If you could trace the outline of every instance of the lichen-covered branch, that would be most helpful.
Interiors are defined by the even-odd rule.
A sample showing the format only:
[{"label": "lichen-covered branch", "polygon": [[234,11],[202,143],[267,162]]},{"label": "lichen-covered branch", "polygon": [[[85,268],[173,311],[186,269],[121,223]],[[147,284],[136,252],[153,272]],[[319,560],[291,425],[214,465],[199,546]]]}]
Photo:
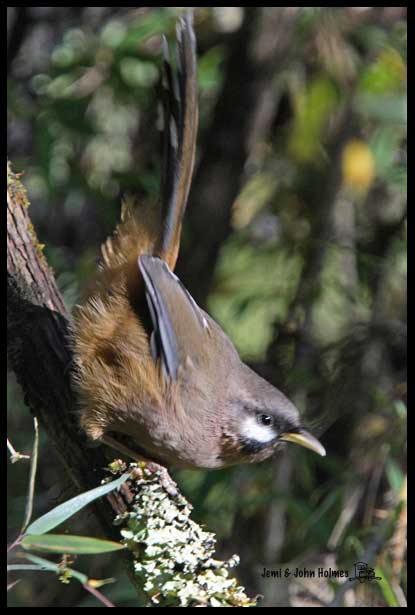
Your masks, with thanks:
[{"label": "lichen-covered branch", "polygon": [[238,564],[239,558],[235,555],[225,562],[214,559],[215,543],[215,535],[203,529],[190,518],[192,507],[181,494],[171,499],[158,480],[137,475],[131,489],[134,495],[127,511],[116,518],[115,523],[121,526],[121,533],[126,544],[132,553],[134,571],[151,605],[160,607],[164,606],[189,607],[199,606],[214,607],[238,607],[255,606],[257,599],[249,599],[235,579],[230,577],[229,570]]}]

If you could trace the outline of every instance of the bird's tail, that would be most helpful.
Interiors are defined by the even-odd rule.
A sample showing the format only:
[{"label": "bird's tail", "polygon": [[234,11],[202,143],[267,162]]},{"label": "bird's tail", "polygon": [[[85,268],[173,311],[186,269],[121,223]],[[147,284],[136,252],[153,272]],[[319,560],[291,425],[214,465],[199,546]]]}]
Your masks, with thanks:
[{"label": "bird's tail", "polygon": [[177,72],[172,69],[167,42],[163,40],[164,59],[163,64],[163,83],[164,139],[163,165],[161,198],[162,204],[162,226],[159,244],[156,249],[156,254],[165,260],[171,269],[174,269],[179,250],[182,221],[188,198],[194,165],[198,121],[196,44],[191,13],[187,13],[180,21],[177,31]]},{"label": "bird's tail", "polygon": [[196,44],[191,13],[187,13],[180,21],[177,30],[177,70],[174,69],[170,61],[167,43],[163,38],[163,67],[162,94],[164,125],[163,134],[163,165],[162,169],[160,209],[149,203],[138,207],[134,198],[128,198],[124,201],[121,214],[121,220],[112,236],[107,239],[101,247],[101,270],[98,282],[102,288],[107,288],[113,281],[122,277],[127,280],[130,295],[140,295],[142,288],[142,282],[137,265],[137,259],[142,254],[149,254],[161,257],[173,271],[178,255],[183,215],[186,207],[194,165],[198,121]]}]

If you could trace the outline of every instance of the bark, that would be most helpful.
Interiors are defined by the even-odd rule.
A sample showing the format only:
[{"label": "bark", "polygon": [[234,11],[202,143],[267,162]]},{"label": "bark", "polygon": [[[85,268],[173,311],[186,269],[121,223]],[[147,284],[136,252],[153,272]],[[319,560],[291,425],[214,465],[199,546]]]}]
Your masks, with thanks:
[{"label": "bark", "polygon": [[[33,414],[37,416],[42,427],[48,435],[74,485],[80,490],[86,490],[99,484],[100,472],[96,471],[107,463],[101,450],[88,447],[86,440],[78,426],[76,411],[76,401],[71,386],[72,353],[70,347],[70,318],[56,284],[53,274],[42,253],[42,247],[38,242],[28,215],[28,202],[22,185],[12,174],[8,172],[7,207],[7,324],[9,365],[14,372],[23,392],[25,402]],[[121,498],[110,498],[112,503],[99,506],[97,510],[106,532],[115,535],[110,519],[125,509]]]}]

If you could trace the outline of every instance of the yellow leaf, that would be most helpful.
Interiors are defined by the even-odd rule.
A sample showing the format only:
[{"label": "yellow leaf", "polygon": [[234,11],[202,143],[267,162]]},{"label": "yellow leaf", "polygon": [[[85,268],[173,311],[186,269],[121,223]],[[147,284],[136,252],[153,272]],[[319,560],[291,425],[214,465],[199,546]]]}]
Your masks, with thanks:
[{"label": "yellow leaf", "polygon": [[373,156],[367,144],[363,140],[353,139],[348,142],[343,150],[342,161],[342,170],[343,180],[345,184],[354,190],[359,193],[366,193],[373,181],[375,176],[375,164]]}]

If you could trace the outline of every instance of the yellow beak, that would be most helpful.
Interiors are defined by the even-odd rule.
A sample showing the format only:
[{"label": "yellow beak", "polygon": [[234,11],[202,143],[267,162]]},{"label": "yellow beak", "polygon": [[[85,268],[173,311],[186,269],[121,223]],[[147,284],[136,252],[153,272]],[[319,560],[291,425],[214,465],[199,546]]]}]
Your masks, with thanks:
[{"label": "yellow beak", "polygon": [[298,432],[281,434],[280,440],[291,442],[299,445],[309,449],[313,451],[322,456],[326,456],[326,450],[317,439],[305,430],[301,430]]}]

